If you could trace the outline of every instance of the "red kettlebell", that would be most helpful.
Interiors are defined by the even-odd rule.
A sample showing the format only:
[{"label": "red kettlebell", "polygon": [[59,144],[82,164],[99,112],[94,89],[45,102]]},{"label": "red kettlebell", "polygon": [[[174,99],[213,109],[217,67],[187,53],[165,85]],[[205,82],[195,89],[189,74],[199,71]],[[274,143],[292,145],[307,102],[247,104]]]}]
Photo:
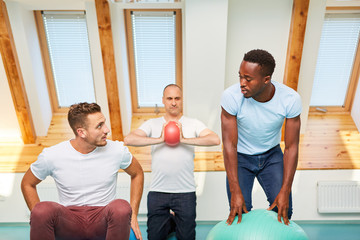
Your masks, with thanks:
[{"label": "red kettlebell", "polygon": [[180,130],[175,121],[171,121],[165,126],[164,131],[164,139],[166,144],[170,146],[176,146],[180,141]]}]

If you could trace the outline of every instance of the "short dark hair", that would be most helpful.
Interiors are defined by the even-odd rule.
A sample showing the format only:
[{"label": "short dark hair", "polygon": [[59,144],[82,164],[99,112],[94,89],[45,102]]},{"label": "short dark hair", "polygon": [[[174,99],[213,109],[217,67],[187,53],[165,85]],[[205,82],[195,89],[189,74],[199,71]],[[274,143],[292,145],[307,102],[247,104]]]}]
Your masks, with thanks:
[{"label": "short dark hair", "polygon": [[276,65],[275,60],[272,55],[268,52],[264,50],[260,49],[256,49],[250,51],[245,54],[243,60],[248,62],[257,63],[261,68],[261,72],[263,76],[269,76],[271,77],[274,71]]},{"label": "short dark hair", "polygon": [[86,119],[88,115],[94,113],[101,112],[101,107],[96,103],[91,103],[84,102],[80,103],[71,105],[68,114],[68,121],[70,126],[75,134],[76,135],[77,135],[77,131],[76,130],[81,127],[87,128],[86,127]]},{"label": "short dark hair", "polygon": [[176,84],[169,84],[166,86],[165,87],[163,91],[163,97],[164,95],[165,90],[169,87],[177,87],[177,88],[181,90],[179,91],[182,91],[181,87]]}]

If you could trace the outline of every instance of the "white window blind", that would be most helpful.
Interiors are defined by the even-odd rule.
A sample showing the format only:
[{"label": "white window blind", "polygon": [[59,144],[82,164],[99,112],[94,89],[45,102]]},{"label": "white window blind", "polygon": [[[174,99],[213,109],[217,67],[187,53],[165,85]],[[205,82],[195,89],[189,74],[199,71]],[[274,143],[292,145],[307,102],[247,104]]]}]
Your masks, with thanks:
[{"label": "white window blind", "polygon": [[325,20],[323,25],[317,62],[311,99],[310,106],[344,106],[355,55],[359,38],[360,22],[360,14],[351,14],[327,13],[325,16]]},{"label": "white window blind", "polygon": [[176,82],[176,50],[176,38],[175,34],[176,24],[176,19],[175,12],[171,11],[167,12],[159,11],[150,12],[152,11],[133,11],[131,16],[132,22],[133,38],[135,65],[135,70],[137,89],[138,103],[139,107],[148,107],[163,106],[162,101],[162,96],[163,88],[167,85]]},{"label": "white window blind", "polygon": [[86,21],[84,12],[44,12],[42,13],[49,52],[52,70],[57,96],[59,107],[67,107],[74,103],[85,102],[95,102],[95,97],[92,70]]}]

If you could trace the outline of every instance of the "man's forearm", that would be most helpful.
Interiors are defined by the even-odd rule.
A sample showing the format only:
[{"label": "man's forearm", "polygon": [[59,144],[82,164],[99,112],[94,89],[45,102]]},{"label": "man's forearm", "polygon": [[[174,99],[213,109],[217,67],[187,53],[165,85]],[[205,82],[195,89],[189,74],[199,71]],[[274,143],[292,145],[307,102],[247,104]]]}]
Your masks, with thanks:
[{"label": "man's forearm", "polygon": [[130,204],[132,208],[133,213],[132,214],[136,216],[138,215],[138,213],[140,202],[142,197],[144,180],[144,176],[142,172],[140,173],[139,173],[135,176],[131,178],[131,182],[130,199]]},{"label": "man's forearm", "polygon": [[285,192],[290,193],[292,184],[297,166],[298,160],[299,141],[301,121],[300,115],[294,118],[286,119],[285,124],[285,133],[284,137],[285,147],[283,160],[284,162],[284,169],[283,178],[282,191],[287,191]]},{"label": "man's forearm", "polygon": [[27,205],[30,211],[32,211],[32,210],[37,203],[41,201],[40,200],[36,190],[36,187],[28,186],[21,186],[22,192]]},{"label": "man's forearm", "polygon": [[124,141],[125,145],[132,146],[145,146],[158,144],[164,142],[164,141],[161,137],[159,138],[153,138],[144,136],[140,136],[133,134],[131,134],[126,137],[125,137]]},{"label": "man's forearm", "polygon": [[232,146],[225,146],[225,143],[223,152],[224,158],[224,163],[226,171],[227,178],[229,183],[230,191],[231,193],[240,192],[241,192],[241,190],[238,181],[238,174],[237,170],[238,168],[236,147]]},{"label": "man's forearm", "polygon": [[293,181],[297,166],[298,162],[298,147],[291,147],[293,148],[285,149],[284,152],[284,173],[283,180],[282,189],[290,193]]},{"label": "man's forearm", "polygon": [[181,138],[181,143],[198,146],[210,146],[219,145],[220,143],[219,137],[214,133],[212,133],[207,135],[194,138]]}]

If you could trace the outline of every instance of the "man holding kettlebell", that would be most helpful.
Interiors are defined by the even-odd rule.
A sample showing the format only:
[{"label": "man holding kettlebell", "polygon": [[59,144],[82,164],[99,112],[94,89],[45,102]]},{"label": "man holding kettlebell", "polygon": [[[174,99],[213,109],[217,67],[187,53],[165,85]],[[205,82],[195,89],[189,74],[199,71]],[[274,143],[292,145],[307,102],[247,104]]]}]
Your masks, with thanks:
[{"label": "man holding kettlebell", "polygon": [[[188,240],[195,239],[196,197],[195,191],[196,189],[193,172],[194,166],[194,145],[201,146],[210,146],[220,144],[220,140],[216,133],[207,128],[203,123],[198,120],[183,116],[182,111],[182,91],[180,87],[174,84],[170,84],[164,88],[162,101],[165,109],[165,116],[148,120],[135,130],[125,137],[124,141],[126,145],[135,146],[143,146],[152,145],[152,181],[147,200],[148,212],[148,219],[147,223],[149,240],[165,240],[169,233],[175,231],[178,240]],[[173,122],[176,122],[175,129]]]}]

